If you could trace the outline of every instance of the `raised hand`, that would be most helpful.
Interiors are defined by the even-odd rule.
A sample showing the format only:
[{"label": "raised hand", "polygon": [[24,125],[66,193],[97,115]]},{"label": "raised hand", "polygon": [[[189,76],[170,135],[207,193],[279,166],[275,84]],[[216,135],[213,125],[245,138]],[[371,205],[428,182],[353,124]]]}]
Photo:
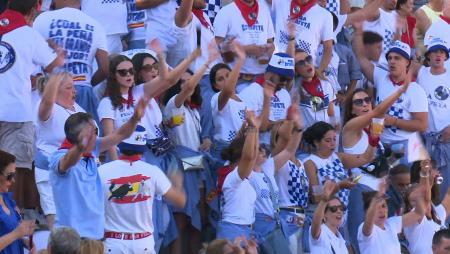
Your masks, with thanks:
[{"label": "raised hand", "polygon": [[154,39],[149,42],[149,48],[154,51],[155,51],[155,53],[159,54],[163,54],[163,50],[160,42],[159,39]]},{"label": "raised hand", "polygon": [[326,180],[323,186],[322,197],[324,200],[328,201],[334,193],[338,190],[339,190],[339,186],[333,181],[329,180]]},{"label": "raised hand", "polygon": [[79,132],[77,145],[81,152],[86,152],[87,147],[89,143],[89,142],[96,134],[95,128],[96,128],[93,124],[89,123]]},{"label": "raised hand", "polygon": [[62,85],[65,78],[69,76],[69,74],[65,73],[58,73],[50,75],[48,82],[48,86],[49,85],[52,83],[56,84],[58,86]]},{"label": "raised hand", "polygon": [[252,126],[256,128],[259,128],[261,124],[261,121],[255,116],[255,112],[252,110],[246,110],[245,117],[246,120],[249,126]]},{"label": "raised hand", "polygon": [[140,121],[143,116],[144,116],[146,107],[147,106],[149,102],[149,98],[142,96],[139,100],[135,108],[134,113],[132,117],[132,119],[136,121]]},{"label": "raised hand", "polygon": [[270,98],[275,94],[276,86],[274,83],[267,79],[266,79],[264,83],[263,90],[264,97],[266,97]]}]

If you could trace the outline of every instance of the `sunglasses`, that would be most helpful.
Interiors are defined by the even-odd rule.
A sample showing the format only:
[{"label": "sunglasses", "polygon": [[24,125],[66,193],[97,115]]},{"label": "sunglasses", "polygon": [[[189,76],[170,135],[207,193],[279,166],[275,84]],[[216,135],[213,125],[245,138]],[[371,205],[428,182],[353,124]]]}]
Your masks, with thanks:
[{"label": "sunglasses", "polygon": [[159,69],[159,65],[156,63],[152,64],[149,64],[143,65],[141,69],[145,71],[150,72],[154,70],[158,71],[157,70]]},{"label": "sunglasses", "polygon": [[333,213],[335,213],[339,210],[343,212],[345,212],[347,208],[343,205],[339,205],[335,206],[328,206],[326,209]]},{"label": "sunglasses", "polygon": [[3,176],[7,179],[6,180],[10,182],[15,178],[16,174],[15,172],[10,172],[12,173],[9,173],[6,175]]},{"label": "sunglasses", "polygon": [[121,77],[125,77],[128,75],[126,74],[134,75],[134,69],[132,68],[128,69],[117,69],[116,71]]},{"label": "sunglasses", "polygon": [[366,97],[362,99],[357,99],[353,100],[353,104],[357,106],[361,106],[364,104],[362,103],[370,104],[372,100],[371,97],[367,96],[369,97]]},{"label": "sunglasses", "polygon": [[307,63],[312,64],[312,56],[308,55],[305,59],[301,60],[298,61],[298,63],[297,61],[295,65],[298,66],[305,66],[306,64]]}]

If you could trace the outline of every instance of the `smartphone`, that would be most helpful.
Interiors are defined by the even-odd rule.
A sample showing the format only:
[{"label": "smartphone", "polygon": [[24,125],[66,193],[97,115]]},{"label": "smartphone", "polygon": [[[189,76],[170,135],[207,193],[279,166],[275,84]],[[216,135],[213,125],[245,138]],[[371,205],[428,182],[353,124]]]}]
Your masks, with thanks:
[{"label": "smartphone", "polygon": [[201,28],[202,27],[198,26],[196,28],[196,35],[197,37],[196,36],[197,47],[201,47]]},{"label": "smartphone", "polygon": [[358,183],[362,176],[362,174],[361,174],[357,176],[353,179],[353,181],[354,183]]}]

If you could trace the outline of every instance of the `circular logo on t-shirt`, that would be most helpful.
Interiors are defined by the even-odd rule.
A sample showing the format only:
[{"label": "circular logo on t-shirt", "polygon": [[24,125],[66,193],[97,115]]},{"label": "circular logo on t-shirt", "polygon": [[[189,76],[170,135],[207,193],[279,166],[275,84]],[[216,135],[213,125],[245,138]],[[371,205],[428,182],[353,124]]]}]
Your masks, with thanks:
[{"label": "circular logo on t-shirt", "polygon": [[14,63],[16,59],[16,55],[14,50],[11,45],[3,41],[1,41],[0,44],[0,73],[3,73],[10,69]]},{"label": "circular logo on t-shirt", "polygon": [[449,96],[450,93],[449,88],[442,86],[440,86],[436,88],[434,94],[437,99],[442,100],[446,100]]}]

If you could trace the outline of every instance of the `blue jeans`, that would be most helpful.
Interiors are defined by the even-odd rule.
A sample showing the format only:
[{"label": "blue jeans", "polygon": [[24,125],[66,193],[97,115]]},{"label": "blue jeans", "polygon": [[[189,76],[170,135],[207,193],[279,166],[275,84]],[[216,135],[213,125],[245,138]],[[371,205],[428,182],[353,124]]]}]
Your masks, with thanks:
[{"label": "blue jeans", "polygon": [[227,239],[231,241],[233,241],[236,237],[243,236],[247,238],[245,239],[249,239],[251,231],[251,229],[250,225],[240,225],[224,221],[220,221],[218,225],[217,235],[217,239]]},{"label": "blue jeans", "polygon": [[252,233],[257,241],[258,245],[259,244],[263,243],[265,239],[270,233],[276,229],[276,221],[271,217],[265,214],[260,213],[256,213],[255,216],[255,222],[253,226],[253,231]]},{"label": "blue jeans", "polygon": [[142,49],[146,48],[145,39],[141,39],[143,40],[133,40],[128,42],[128,48],[129,50],[134,49]]}]

